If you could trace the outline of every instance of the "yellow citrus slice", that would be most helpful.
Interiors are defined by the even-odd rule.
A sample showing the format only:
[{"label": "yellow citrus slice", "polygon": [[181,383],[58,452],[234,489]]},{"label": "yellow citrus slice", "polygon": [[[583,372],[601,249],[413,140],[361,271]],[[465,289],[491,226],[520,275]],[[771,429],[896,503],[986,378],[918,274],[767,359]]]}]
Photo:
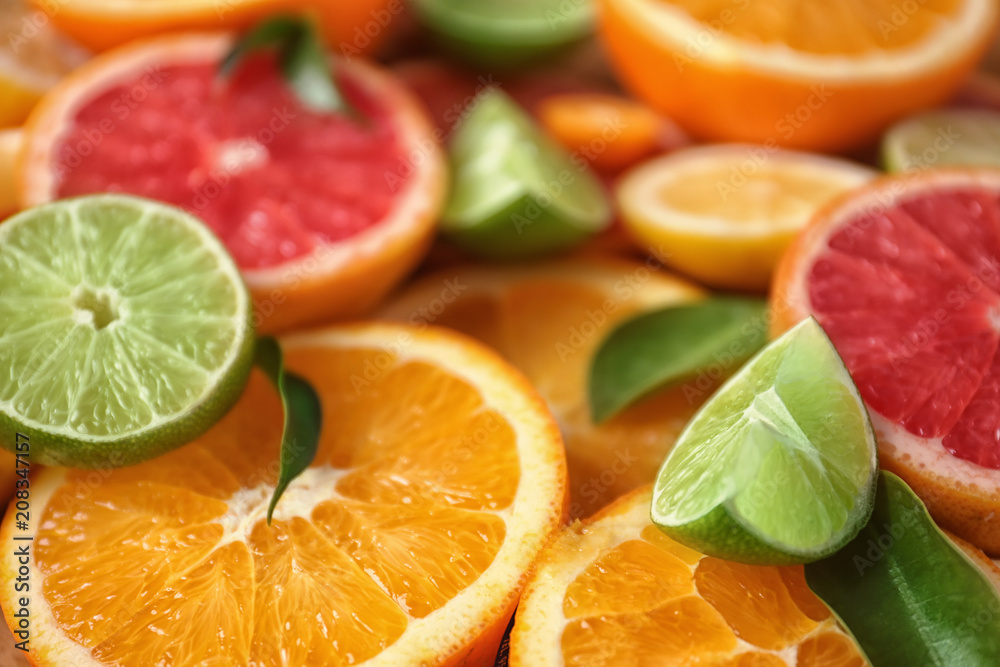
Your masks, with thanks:
[{"label": "yellow citrus slice", "polygon": [[43,93],[52,86],[66,73],[85,60],[86,52],[71,43],[51,26],[49,17],[41,10],[33,10],[22,0],[0,0],[0,32],[3,36],[0,46],[0,128],[20,124]]},{"label": "yellow citrus slice", "polygon": [[593,423],[587,400],[588,367],[599,344],[618,322],[644,311],[701,299],[702,291],[668,273],[654,260],[644,263],[605,258],[576,258],[515,267],[450,267],[420,279],[383,309],[382,316],[421,326],[435,324],[459,330],[491,345],[526,375],[547,402],[560,425],[566,445],[572,500],[569,514],[576,517],[589,515],[621,494],[654,479],[661,462],[684,425],[713,390],[717,377],[702,376],[689,384],[657,392],[598,426]]},{"label": "yellow citrus slice", "polygon": [[[19,530],[12,507],[0,532],[7,545],[18,535],[34,535],[29,568],[32,660],[43,666],[188,667],[208,665],[422,665],[477,664],[493,656],[531,565],[560,522],[565,508],[565,462],[558,431],[540,398],[521,376],[489,350],[456,334],[391,325],[359,325],[304,334],[284,340],[287,368],[311,381],[322,401],[324,426],[315,462],[285,491],[269,527],[263,518],[276,481],[282,424],[280,400],[265,378],[256,371],[238,405],[207,434],[177,451],[137,466],[103,472],[47,468],[32,482],[30,530]],[[18,558],[11,547],[0,560],[0,604],[13,631],[18,629]]]},{"label": "yellow citrus slice", "polygon": [[843,192],[854,189],[874,177],[875,171],[844,160],[762,146],[732,144],[685,149],[647,162],[626,174],[617,185],[616,195],[627,230],[645,247],[663,247],[663,261],[711,286],[765,291],[782,252],[820,207]]},{"label": "yellow citrus slice", "polygon": [[821,601],[807,588],[801,567],[750,566],[705,556],[665,537],[649,520],[651,489],[646,486],[623,497],[587,522],[570,526],[546,549],[521,601],[511,637],[510,667],[561,667],[565,665],[601,665],[605,667],[631,667],[635,665],[708,665],[712,667],[864,667],[867,662]]}]

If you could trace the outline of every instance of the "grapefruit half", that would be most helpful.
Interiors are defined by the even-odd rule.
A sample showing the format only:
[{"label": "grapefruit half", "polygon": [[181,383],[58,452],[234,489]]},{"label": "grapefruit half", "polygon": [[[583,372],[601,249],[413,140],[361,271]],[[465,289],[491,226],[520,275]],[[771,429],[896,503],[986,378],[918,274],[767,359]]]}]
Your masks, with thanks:
[{"label": "grapefruit half", "polygon": [[821,210],[785,254],[776,275],[772,297],[774,333],[783,331],[811,312],[834,342],[868,407],[878,439],[881,466],[901,476],[921,496],[938,523],[993,555],[1000,553],[1000,261],[1000,171],[945,170],[885,178],[849,194]]},{"label": "grapefruit half", "polygon": [[73,73],[45,96],[25,125],[19,193],[23,207],[63,197],[98,192],[127,192],[181,206],[206,221],[232,252],[255,298],[255,323],[265,332],[360,314],[370,308],[418,262],[431,241],[447,183],[445,162],[424,111],[401,83],[389,73],[358,59],[334,62],[339,86],[361,117],[313,112],[302,105],[284,81],[272,55],[250,57],[228,80],[218,77],[218,65],[232,46],[232,37],[225,34],[188,34],[154,39],[110,51]]}]

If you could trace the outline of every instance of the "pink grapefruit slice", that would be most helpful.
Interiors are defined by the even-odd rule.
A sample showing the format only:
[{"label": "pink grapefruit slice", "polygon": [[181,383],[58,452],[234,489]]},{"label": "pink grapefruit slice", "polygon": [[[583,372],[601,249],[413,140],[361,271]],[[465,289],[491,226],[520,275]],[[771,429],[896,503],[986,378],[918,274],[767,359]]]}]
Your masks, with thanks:
[{"label": "pink grapefruit slice", "polygon": [[362,314],[403,278],[422,257],[431,240],[446,186],[446,165],[422,107],[393,75],[359,60],[334,62],[339,86],[362,118],[311,111],[299,102],[269,55],[251,57],[228,80],[218,77],[218,66],[233,44],[226,34],[190,34],[153,39],[107,52],[73,74],[46,95],[26,124],[20,188],[21,205],[28,206],[67,196],[99,192],[127,192],[177,205],[203,218],[228,247],[242,271],[255,299],[255,320],[261,330],[270,331]]},{"label": "pink grapefruit slice", "polygon": [[784,330],[811,312],[834,342],[868,407],[878,439],[881,466],[900,475],[920,495],[939,523],[991,554],[1000,553],[1000,261],[1000,171],[953,170],[885,178],[849,194],[820,211],[781,260],[772,295],[775,332]]}]

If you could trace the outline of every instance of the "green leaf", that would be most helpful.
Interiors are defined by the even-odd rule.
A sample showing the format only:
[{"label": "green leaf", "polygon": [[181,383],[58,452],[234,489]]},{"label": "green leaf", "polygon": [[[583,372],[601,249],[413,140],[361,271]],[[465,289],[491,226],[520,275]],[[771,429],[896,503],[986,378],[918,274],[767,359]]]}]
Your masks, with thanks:
[{"label": "green leaf", "polygon": [[880,473],[874,511],[867,525],[854,540],[830,558],[805,565],[807,584],[828,605],[851,632],[874,667],[896,667],[900,665],[919,665],[923,667],[996,667],[1000,653],[1000,596],[981,570],[937,528],[921,501],[902,480],[888,472]]},{"label": "green leaf", "polygon": [[702,301],[643,314],[620,325],[603,341],[592,362],[589,388],[591,412],[596,423],[602,422],[654,390],[686,380],[709,369],[720,368],[716,374],[730,375],[766,343],[766,302],[762,299],[717,297]]},{"label": "green leaf", "polygon": [[255,362],[275,386],[281,398],[285,420],[280,455],[280,469],[279,478],[268,508],[267,521],[269,526],[276,505],[289,484],[311,464],[316,454],[322,423],[322,411],[319,397],[311,385],[304,379],[292,373],[284,372],[281,348],[274,338],[264,337],[257,340],[255,352]]},{"label": "green leaf", "polygon": [[220,65],[220,75],[229,76],[247,55],[262,50],[276,50],[283,75],[305,107],[317,112],[344,113],[360,118],[360,113],[350,105],[337,86],[326,55],[311,22],[303,17],[286,15],[275,17],[259,24],[239,40]]}]

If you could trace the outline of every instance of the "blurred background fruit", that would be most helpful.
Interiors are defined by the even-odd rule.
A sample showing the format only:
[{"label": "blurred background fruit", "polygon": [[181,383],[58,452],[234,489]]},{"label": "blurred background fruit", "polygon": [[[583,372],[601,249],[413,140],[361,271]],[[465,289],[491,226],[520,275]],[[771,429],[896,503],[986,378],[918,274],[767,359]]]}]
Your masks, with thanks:
[{"label": "blurred background fruit", "polygon": [[657,391],[601,424],[595,424],[588,404],[587,382],[592,357],[605,335],[626,318],[648,310],[701,299],[702,290],[667,273],[657,261],[640,262],[591,256],[515,266],[450,266],[419,279],[381,309],[379,316],[423,326],[431,324],[453,328],[487,343],[522,371],[539,391],[558,420],[566,446],[571,492],[570,512],[573,517],[589,516],[619,495],[653,479],[665,455],[685,423],[717,385],[707,374],[687,384]]},{"label": "blurred background fruit", "polygon": [[414,7],[421,20],[436,36],[443,46],[461,58],[470,59],[476,63],[496,68],[507,68],[532,63],[558,49],[581,39],[593,31],[593,0],[414,0]]},{"label": "blurred background fruit", "polygon": [[805,3],[778,1],[735,0],[731,3],[706,3],[693,0],[599,0],[599,30],[614,66],[630,90],[699,138],[725,141],[774,142],[787,147],[838,151],[859,147],[875,139],[885,126],[911,112],[946,101],[986,51],[997,27],[998,9],[995,0],[949,0],[903,5],[863,0]]},{"label": "blurred background fruit", "polygon": [[48,14],[53,24],[80,43],[96,51],[103,51],[135,39],[175,31],[211,31],[243,28],[277,12],[304,11],[318,18],[327,43],[344,56],[357,56],[373,52],[391,35],[404,12],[404,0],[359,0],[341,1],[319,0],[147,0],[31,0],[38,9]]},{"label": "blurred background fruit", "polygon": [[774,269],[786,248],[819,208],[840,194],[849,191],[874,177],[875,171],[845,160],[779,149],[774,146],[714,145],[684,149],[647,161],[628,172],[616,183],[616,198],[627,230],[642,248],[656,248],[663,262],[711,286],[743,290],[766,291]]},{"label": "blurred background fruit", "polygon": [[16,128],[0,130],[0,221],[18,209],[18,195],[16,183],[18,178],[17,171],[17,163],[22,143],[22,134],[20,129]]},{"label": "blurred background fruit", "polygon": [[0,34],[3,38],[0,42],[0,129],[20,124],[43,93],[57,82],[60,78],[87,58],[87,53],[56,30],[45,13],[31,8],[21,0],[0,0]]},{"label": "blurred background fruit", "polygon": [[1000,167],[1000,111],[988,109],[946,109],[927,112],[909,117],[893,126],[884,136],[882,142],[882,160],[886,169],[892,172],[922,170],[945,167]]}]

